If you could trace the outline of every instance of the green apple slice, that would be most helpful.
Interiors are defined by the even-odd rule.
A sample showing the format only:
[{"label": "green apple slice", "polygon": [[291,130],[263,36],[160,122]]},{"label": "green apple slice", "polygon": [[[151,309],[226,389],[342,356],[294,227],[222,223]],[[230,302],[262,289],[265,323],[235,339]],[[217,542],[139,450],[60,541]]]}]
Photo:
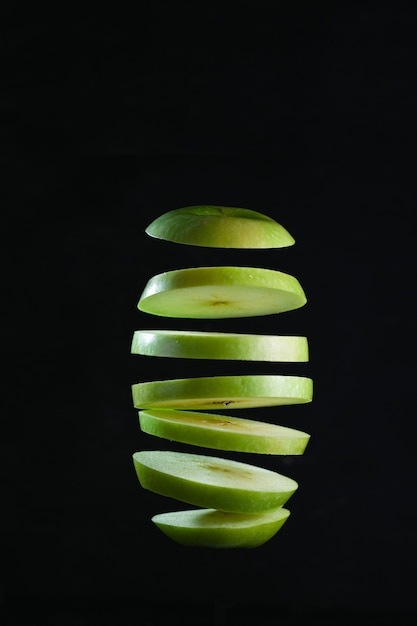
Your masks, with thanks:
[{"label": "green apple slice", "polygon": [[216,266],[218,267],[199,267],[174,270],[153,276],[146,285],[138,303],[139,310],[154,315],[178,318],[226,318],[269,315],[299,308],[306,304],[306,296],[298,280],[291,275],[275,270],[261,268]]},{"label": "green apple slice", "polygon": [[299,455],[303,454],[310,438],[307,433],[294,429],[274,424],[241,418],[200,412],[173,410],[155,410],[139,411],[139,419],[141,430],[150,435],[192,445],[231,451],[264,454],[289,455]]},{"label": "green apple slice", "polygon": [[309,359],[307,338],[298,336],[257,335],[253,334],[215,332],[160,330],[136,330],[133,336],[131,348],[131,353],[149,356],[197,359],[230,360],[285,362],[305,362]]},{"label": "green apple slice", "polygon": [[290,511],[281,507],[266,513],[253,514],[232,513],[210,509],[200,509],[179,511],[164,513],[153,516],[152,520],[159,529],[171,539],[182,545],[213,548],[253,548],[261,546],[272,538],[284,524],[290,515]]},{"label": "green apple slice", "polygon": [[172,498],[200,507],[243,513],[255,513],[264,512],[279,507],[285,503],[297,489],[298,485],[294,480],[270,470],[233,460],[181,452],[156,450],[136,452],[133,456],[134,466],[140,483],[143,488],[164,496]]},{"label": "green apple slice", "polygon": [[259,212],[250,209],[218,206],[190,206],[169,211],[156,219],[147,227],[145,232],[152,237],[177,243],[199,246],[223,248],[279,248],[293,245],[295,240],[286,229],[273,219]]},{"label": "green apple slice", "polygon": [[312,401],[312,379],[306,377],[279,375],[247,375],[239,376],[225,376],[199,377],[145,382],[132,385],[133,406],[138,409],[161,408],[189,410],[210,410],[244,408],[251,408],[306,403]]}]

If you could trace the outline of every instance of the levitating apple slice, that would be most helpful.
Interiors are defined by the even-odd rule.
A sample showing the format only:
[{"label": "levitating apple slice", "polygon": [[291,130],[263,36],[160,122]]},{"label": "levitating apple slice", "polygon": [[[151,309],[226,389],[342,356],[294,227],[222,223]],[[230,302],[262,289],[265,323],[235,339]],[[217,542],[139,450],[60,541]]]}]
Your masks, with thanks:
[{"label": "levitating apple slice", "polygon": [[158,217],[146,229],[146,233],[153,237],[173,242],[198,246],[222,248],[279,248],[293,245],[295,241],[288,231],[277,222],[264,214],[250,209],[218,206],[191,206],[183,208],[172,210]]},{"label": "levitating apple slice", "polygon": [[155,410],[139,411],[140,426],[143,432],[158,437],[192,445],[223,450],[251,453],[285,455],[303,455],[310,437],[307,433],[283,426],[246,419],[200,412],[173,410]]},{"label": "levitating apple slice", "polygon": [[272,538],[280,529],[291,514],[287,509],[281,507],[270,512],[259,514],[248,514],[224,512],[213,509],[201,509],[178,511],[159,514],[154,516],[152,520],[159,529],[171,539],[183,545],[198,547],[219,548],[253,548],[262,545]]},{"label": "levitating apple slice", "polygon": [[199,359],[286,362],[304,362],[309,360],[307,337],[245,334],[218,332],[214,332],[159,330],[139,330],[134,332],[130,353],[150,356]]},{"label": "levitating apple slice", "polygon": [[312,401],[312,379],[305,377],[277,375],[245,375],[241,376],[221,376],[172,379],[132,384],[133,407],[140,409],[155,408],[210,410],[244,408],[254,408],[259,407],[306,403]]},{"label": "levitating apple slice", "polygon": [[243,513],[260,513],[279,507],[285,503],[296,490],[298,486],[295,481],[273,471],[233,460],[187,453],[157,450],[136,452],[133,456],[134,465],[140,483],[143,488],[164,496],[172,498],[200,507]]},{"label": "levitating apple slice", "polygon": [[275,270],[261,268],[216,266],[218,267],[202,267],[174,270],[153,276],[146,285],[137,306],[141,311],[154,315],[177,318],[227,318],[268,315],[300,308],[306,303],[306,297],[300,284],[296,278],[288,274]]}]

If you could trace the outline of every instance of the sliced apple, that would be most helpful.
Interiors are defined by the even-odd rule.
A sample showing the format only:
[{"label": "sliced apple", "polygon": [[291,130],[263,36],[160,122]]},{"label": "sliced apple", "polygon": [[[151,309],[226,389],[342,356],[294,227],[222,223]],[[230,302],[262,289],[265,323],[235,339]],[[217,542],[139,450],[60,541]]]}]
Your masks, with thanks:
[{"label": "sliced apple", "polygon": [[131,353],[149,356],[200,359],[259,361],[282,362],[304,362],[309,360],[307,337],[293,336],[261,335],[237,333],[164,330],[136,330],[133,336],[131,348]]},{"label": "sliced apple", "polygon": [[295,481],[273,471],[233,460],[181,452],[156,450],[136,452],[133,456],[134,465],[140,484],[144,489],[200,507],[243,513],[258,513],[277,508],[284,504],[299,487]]},{"label": "sliced apple", "polygon": [[199,267],[174,270],[153,276],[146,285],[138,303],[138,308],[142,311],[154,315],[178,318],[226,318],[269,315],[299,308],[306,303],[306,297],[298,280],[291,275],[275,270],[261,268],[216,266],[218,267]]},{"label": "sliced apple", "polygon": [[279,248],[293,245],[295,240],[286,229],[273,219],[262,213],[250,209],[231,207],[198,205],[172,210],[158,217],[147,227],[145,232],[152,237],[177,243],[199,246],[223,248]]},{"label": "sliced apple", "polygon": [[305,377],[277,375],[250,375],[236,376],[227,376],[199,377],[192,378],[170,379],[132,384],[133,407],[140,409],[155,408],[210,410],[244,408],[306,403],[312,401],[312,379]]},{"label": "sliced apple", "polygon": [[183,545],[198,547],[219,548],[254,548],[264,544],[278,532],[290,515],[290,511],[281,507],[266,513],[256,514],[231,513],[212,509],[200,509],[179,511],[164,513],[153,516],[152,520],[159,529],[171,539]]},{"label": "sliced apple", "polygon": [[139,418],[141,430],[147,434],[170,440],[188,444],[221,450],[263,454],[292,455],[299,455],[303,454],[310,438],[307,433],[294,429],[274,424],[247,419],[200,412],[173,410],[155,410],[139,411]]}]

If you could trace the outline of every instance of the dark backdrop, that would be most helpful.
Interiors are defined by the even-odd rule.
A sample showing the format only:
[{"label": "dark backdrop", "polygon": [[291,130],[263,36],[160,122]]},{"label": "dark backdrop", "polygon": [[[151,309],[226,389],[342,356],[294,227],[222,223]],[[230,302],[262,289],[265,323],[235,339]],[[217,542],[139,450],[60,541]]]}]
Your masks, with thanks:
[{"label": "dark backdrop", "polygon": [[[9,36],[9,57],[23,65],[23,78],[14,90],[14,137],[8,133],[11,158],[5,163],[3,253],[5,295],[3,307],[3,434],[1,439],[3,487],[1,584],[3,613],[8,624],[150,624],[169,619],[183,623],[241,622],[290,623],[411,623],[416,610],[415,397],[415,123],[414,119],[416,48],[412,33],[415,14],[410,5],[328,9],[283,8],[279,20],[268,3],[243,2],[224,15],[208,9],[193,12],[194,30],[184,27],[189,5],[157,2],[152,12],[145,2],[139,37],[130,21],[74,20],[63,34],[29,19]],[[154,513],[179,507],[177,503],[141,490],[133,471],[131,454],[141,448],[182,448],[140,433],[129,386],[136,381],[202,374],[255,372],[301,373],[314,378],[315,396],[312,405],[253,411],[253,415],[306,430],[313,436],[303,458],[249,458],[296,478],[300,488],[290,501],[291,518],[274,539],[257,550],[219,551],[183,548],[167,540],[149,521]],[[138,312],[136,305],[147,278],[160,271],[182,267],[228,263],[276,268],[297,276],[309,299],[303,309],[265,318],[209,322],[157,319]],[[129,355],[133,330],[158,326],[307,334],[312,355],[309,364],[281,365],[174,361]],[[283,224],[296,237],[295,247],[274,251],[221,251],[183,246],[150,239],[143,231],[156,216],[173,208],[202,203],[249,207],[266,213]],[[41,37],[50,33],[66,72],[44,68],[35,84],[25,72],[25,48],[44,60]],[[25,149],[37,136],[50,151],[28,156]]]}]

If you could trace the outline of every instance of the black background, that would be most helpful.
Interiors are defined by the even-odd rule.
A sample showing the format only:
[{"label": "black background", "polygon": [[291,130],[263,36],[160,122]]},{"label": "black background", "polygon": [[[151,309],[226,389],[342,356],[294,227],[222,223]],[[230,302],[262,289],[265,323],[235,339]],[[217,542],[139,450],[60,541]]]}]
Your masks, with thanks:
[{"label": "black background", "polygon": [[[28,17],[10,22],[4,40],[10,82],[3,104],[7,113],[3,144],[10,153],[3,166],[3,264],[3,431],[1,449],[4,503],[1,519],[1,570],[2,610],[7,624],[152,624],[169,619],[175,623],[301,623],[411,624],[416,612],[415,399],[415,201],[416,12],[409,3],[353,6],[241,2],[195,8],[189,3],[142,3],[140,18],[68,16],[65,22]],[[154,513],[179,507],[177,503],[140,490],[130,457],[138,448],[182,448],[140,433],[129,390],[132,382],[198,374],[294,372],[312,376],[316,392],[312,405],[253,411],[254,416],[308,430],[313,437],[303,458],[249,458],[296,478],[300,488],[291,501],[291,518],[273,541],[254,551],[187,550],[166,539],[149,521]],[[298,277],[309,299],[304,308],[277,316],[217,321],[161,320],[139,313],[135,306],[147,279],[161,270],[212,264],[254,265],[280,269]],[[133,356],[129,353],[133,330],[152,327],[214,329],[307,334],[312,358],[308,364],[277,365],[174,361]],[[274,217],[295,236],[295,247],[272,251],[223,251],[177,245],[150,239],[143,231],[156,216],[176,207],[205,203],[253,208]]]}]

